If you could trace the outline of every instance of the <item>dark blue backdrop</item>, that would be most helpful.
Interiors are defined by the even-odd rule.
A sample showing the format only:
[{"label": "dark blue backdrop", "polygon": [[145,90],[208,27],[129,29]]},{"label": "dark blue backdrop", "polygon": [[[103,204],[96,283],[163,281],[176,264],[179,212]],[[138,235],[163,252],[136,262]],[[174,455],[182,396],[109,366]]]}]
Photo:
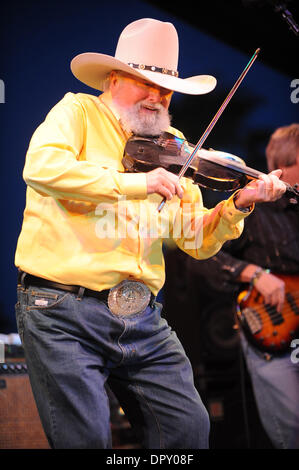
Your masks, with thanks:
[{"label": "dark blue backdrop", "polygon": [[[1,275],[2,285],[0,301],[0,333],[8,333],[16,330],[14,315],[16,270],[14,266],[14,252],[22,221],[22,216],[25,204],[25,185],[22,179],[22,172],[26,150],[32,134],[49,110],[67,91],[97,93],[77,81],[70,72],[69,63],[74,56],[81,52],[96,51],[113,55],[120,31],[131,21],[144,17],[150,17],[175,23],[180,39],[180,57],[179,70],[182,77],[203,73],[214,74],[218,80],[217,90],[205,97],[174,96],[172,104],[173,124],[183,130],[187,138],[192,142],[201,134],[258,45],[253,43],[247,55],[221,42],[146,2],[132,0],[126,1],[115,0],[111,3],[89,0],[76,3],[69,1],[29,1],[12,1],[2,9],[0,78],[5,83],[5,103],[0,103],[1,135],[1,193],[2,213],[1,236]],[[298,114],[298,106],[290,101],[290,83],[293,78],[281,74],[263,64],[262,53],[207,142],[207,146],[231,152],[241,156],[250,164],[261,170],[265,169],[263,154],[267,138],[275,127],[296,121]],[[212,199],[211,195],[205,195],[208,204]],[[212,19],[207,17],[206,21],[215,21],[216,11]]]}]

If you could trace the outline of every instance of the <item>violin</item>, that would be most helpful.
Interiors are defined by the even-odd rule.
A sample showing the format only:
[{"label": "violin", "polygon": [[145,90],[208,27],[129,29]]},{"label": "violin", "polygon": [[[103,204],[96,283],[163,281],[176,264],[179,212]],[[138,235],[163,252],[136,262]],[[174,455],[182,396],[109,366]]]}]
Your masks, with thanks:
[{"label": "violin", "polygon": [[[192,153],[195,147],[194,145],[168,132],[165,132],[157,137],[146,137],[133,135],[126,143],[124,155],[122,162],[125,169],[130,172],[147,172],[157,168],[161,167],[175,174],[179,174],[186,161]],[[212,149],[208,150],[201,148],[196,154],[192,161],[185,171],[184,176],[193,180],[194,183],[202,187],[217,191],[227,192],[234,191],[245,186],[251,181],[260,177],[263,173],[247,166],[242,159],[232,154]],[[287,191],[298,197],[299,195],[299,188],[297,183],[294,187],[284,181]],[[293,202],[297,203],[296,197]]]},{"label": "violin", "polygon": [[[132,136],[127,142],[122,163],[126,170],[132,172],[146,172],[161,167],[182,177],[192,178],[194,183],[206,188],[218,191],[234,191],[239,188],[243,187],[253,179],[258,179],[263,173],[246,166],[240,158],[230,154],[212,150],[205,150],[201,147],[230,101],[259,54],[259,47],[253,55],[202,135],[196,145],[190,144],[185,140],[166,132],[157,137]],[[297,183],[294,187],[284,182],[287,190],[298,198],[299,192]],[[165,196],[157,209],[161,211],[166,201]],[[291,202],[298,203],[297,199],[293,198]]]}]

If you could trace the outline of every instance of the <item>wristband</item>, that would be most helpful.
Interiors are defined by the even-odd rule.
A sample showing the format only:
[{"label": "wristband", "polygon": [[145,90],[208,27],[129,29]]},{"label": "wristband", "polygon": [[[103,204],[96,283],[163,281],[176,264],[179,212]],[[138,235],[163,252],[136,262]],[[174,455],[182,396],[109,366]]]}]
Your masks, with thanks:
[{"label": "wristband", "polygon": [[267,273],[268,274],[270,273],[270,269],[264,269],[260,267],[254,272],[254,273],[251,278],[250,283],[251,286],[255,286],[256,283],[263,273]]}]

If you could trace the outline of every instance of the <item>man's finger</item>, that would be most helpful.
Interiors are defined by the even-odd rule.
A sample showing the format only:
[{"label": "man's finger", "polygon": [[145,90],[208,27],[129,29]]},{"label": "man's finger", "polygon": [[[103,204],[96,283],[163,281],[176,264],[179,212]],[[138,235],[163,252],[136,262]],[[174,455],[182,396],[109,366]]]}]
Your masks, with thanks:
[{"label": "man's finger", "polygon": [[274,175],[278,177],[279,179],[282,174],[282,170],[280,169],[276,169],[269,173],[270,175]]}]

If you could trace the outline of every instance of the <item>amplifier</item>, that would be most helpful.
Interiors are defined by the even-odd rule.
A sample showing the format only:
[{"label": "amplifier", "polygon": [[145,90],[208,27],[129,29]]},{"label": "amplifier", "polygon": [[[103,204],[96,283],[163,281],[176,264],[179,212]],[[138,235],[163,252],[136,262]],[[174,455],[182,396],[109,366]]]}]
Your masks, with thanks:
[{"label": "amplifier", "polygon": [[49,445],[43,430],[34,400],[28,375],[25,360],[22,358],[11,358],[0,364],[0,449],[49,449]]}]

